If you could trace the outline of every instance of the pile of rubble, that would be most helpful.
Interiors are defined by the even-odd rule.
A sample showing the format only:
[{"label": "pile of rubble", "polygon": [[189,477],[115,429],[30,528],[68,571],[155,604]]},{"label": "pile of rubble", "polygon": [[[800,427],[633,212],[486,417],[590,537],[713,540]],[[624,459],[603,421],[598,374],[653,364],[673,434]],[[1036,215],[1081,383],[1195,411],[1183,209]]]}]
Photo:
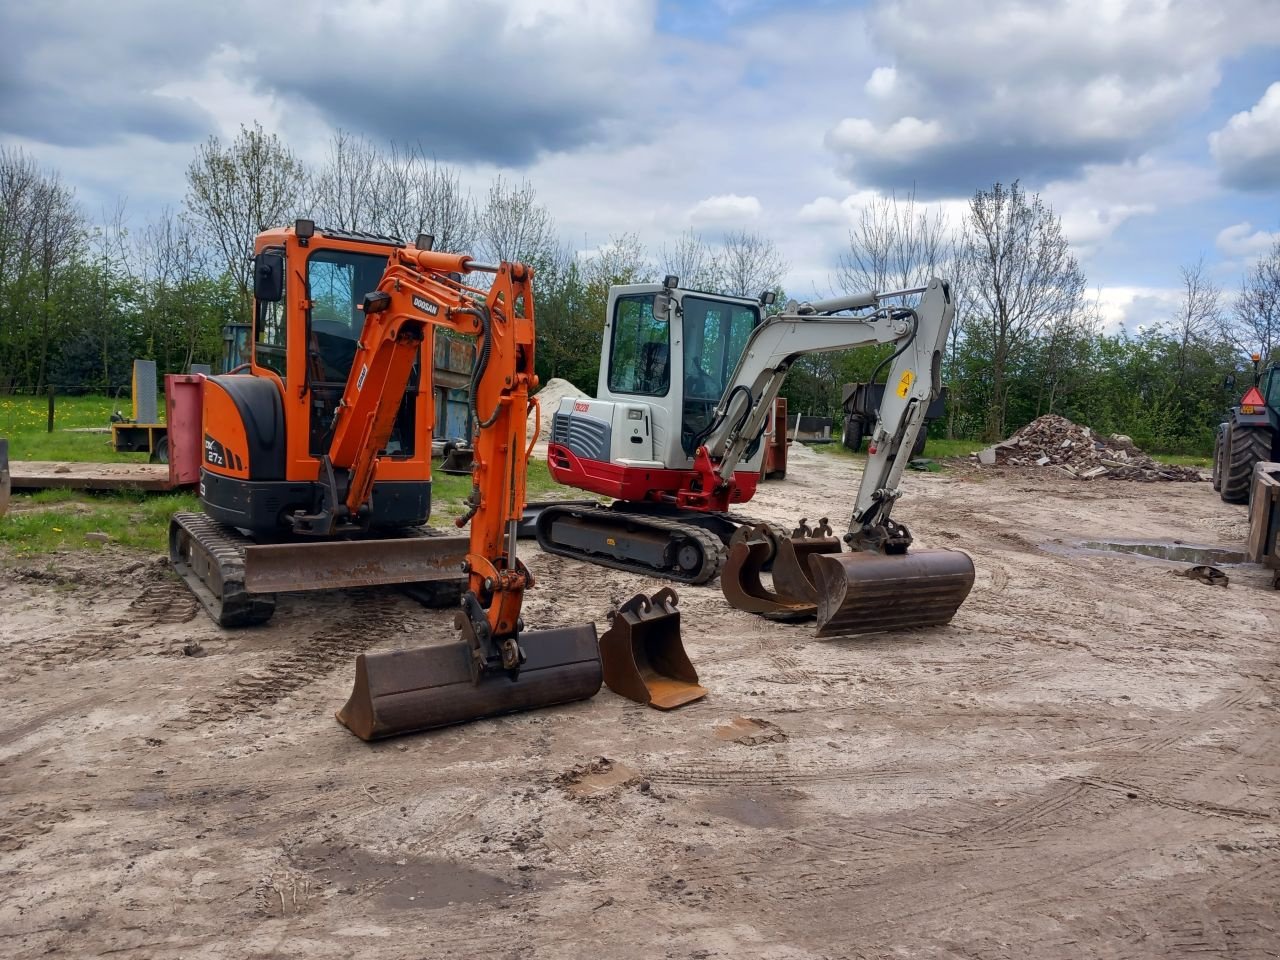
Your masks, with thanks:
[{"label": "pile of rubble", "polygon": [[1088,480],[1102,478],[1143,481],[1199,481],[1205,479],[1201,471],[1195,468],[1158,463],[1138,448],[1129,437],[1117,434],[1106,437],[1095,434],[1089,427],[1077,425],[1063,417],[1051,414],[1038,418],[1005,440],[974,455],[980,464],[1049,467],[1073,478]]}]

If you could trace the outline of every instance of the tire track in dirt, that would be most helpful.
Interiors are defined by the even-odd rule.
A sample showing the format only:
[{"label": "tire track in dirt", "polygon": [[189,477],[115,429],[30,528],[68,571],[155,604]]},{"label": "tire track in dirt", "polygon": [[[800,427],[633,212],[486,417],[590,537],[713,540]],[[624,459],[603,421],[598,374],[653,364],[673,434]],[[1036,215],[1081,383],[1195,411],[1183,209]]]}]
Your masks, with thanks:
[{"label": "tire track in dirt", "polygon": [[398,634],[404,611],[397,597],[382,591],[361,591],[353,595],[351,612],[335,623],[327,625],[320,631],[295,641],[290,648],[261,665],[240,670],[208,703],[190,707],[186,716],[170,722],[178,729],[189,729],[205,723],[220,723],[249,714],[260,713],[336,669],[352,664],[355,656],[385,639],[388,634]]},{"label": "tire track in dirt", "polygon": [[122,660],[137,656],[172,655],[179,653],[187,637],[161,629],[190,622],[199,613],[199,605],[180,583],[165,578],[142,583],[141,590],[120,612],[106,617],[107,623],[79,628],[67,633],[56,633],[43,637],[37,636],[11,648],[0,681],[8,681],[39,671],[104,660]]}]

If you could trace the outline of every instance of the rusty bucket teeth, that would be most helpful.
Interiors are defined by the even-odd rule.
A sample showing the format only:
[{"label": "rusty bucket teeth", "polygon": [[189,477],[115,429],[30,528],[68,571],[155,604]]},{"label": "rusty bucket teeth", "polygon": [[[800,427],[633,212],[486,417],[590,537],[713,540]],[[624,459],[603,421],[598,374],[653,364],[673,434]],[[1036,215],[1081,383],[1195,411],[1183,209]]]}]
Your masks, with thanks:
[{"label": "rusty bucket teeth", "polygon": [[708,691],[698,684],[698,676],[684,649],[680,629],[680,614],[677,608],[678,598],[674,590],[665,587],[651,598],[641,593],[620,606],[610,627],[599,639],[605,685],[617,694],[661,710],[670,710],[702,698]]},{"label": "rusty bucket teeth", "polygon": [[[761,571],[773,552],[773,546],[763,537],[741,541],[730,545],[726,562],[721,572],[721,588],[730,605],[734,608],[780,620],[800,620],[814,616],[816,612],[816,597],[808,598],[768,589],[761,581]],[[774,579],[775,587],[778,582],[777,566],[782,560],[781,543],[775,560]],[[802,573],[797,570],[794,575],[802,578]],[[798,559],[793,558],[792,563],[798,565]]]},{"label": "rusty bucket teeth", "polygon": [[348,703],[336,714],[338,721],[360,738],[367,741],[590,698],[600,689],[602,674],[595,624],[522,632],[519,639],[527,658],[515,680],[504,673],[483,674],[477,682],[472,677],[470,646],[464,642],[451,642],[436,646],[361,654],[357,657],[355,684]]},{"label": "rusty bucket teeth", "polygon": [[967,554],[953,550],[925,550],[901,555],[860,552],[813,556],[810,562],[817,590],[817,637],[824,637],[947,624],[968,596],[975,578],[974,564]]}]

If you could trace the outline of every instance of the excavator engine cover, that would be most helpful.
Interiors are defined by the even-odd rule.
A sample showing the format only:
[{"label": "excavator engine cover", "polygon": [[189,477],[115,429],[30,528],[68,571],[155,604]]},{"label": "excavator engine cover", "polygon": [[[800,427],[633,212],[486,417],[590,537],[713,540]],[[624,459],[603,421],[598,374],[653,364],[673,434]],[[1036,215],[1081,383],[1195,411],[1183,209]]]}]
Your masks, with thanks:
[{"label": "excavator engine cover", "polygon": [[433,646],[362,654],[357,657],[354,689],[346,705],[336,713],[337,720],[365,742],[484,718],[591,698],[601,687],[602,673],[595,624],[522,632],[518,638],[527,658],[514,681],[506,673],[484,674],[473,680],[471,649],[464,641]]},{"label": "excavator engine cover", "polygon": [[605,683],[614,693],[661,710],[670,710],[702,698],[708,691],[698,684],[698,676],[684,649],[681,636],[677,594],[671,588],[663,588],[650,598],[640,593],[620,606],[610,627],[600,638]]},{"label": "excavator engine cover", "polygon": [[976,577],[972,559],[962,551],[940,549],[893,555],[870,552],[813,555],[809,561],[817,591],[817,637],[836,636],[948,624],[968,595]]}]

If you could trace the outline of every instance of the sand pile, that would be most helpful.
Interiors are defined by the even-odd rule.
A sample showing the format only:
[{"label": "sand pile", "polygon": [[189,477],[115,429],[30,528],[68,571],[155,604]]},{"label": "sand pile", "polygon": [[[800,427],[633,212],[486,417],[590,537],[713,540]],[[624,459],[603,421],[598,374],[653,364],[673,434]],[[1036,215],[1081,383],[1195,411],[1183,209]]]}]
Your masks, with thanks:
[{"label": "sand pile", "polygon": [[[584,397],[588,395],[571,382],[561,378],[552,378],[535,394],[541,405],[541,424],[538,439],[544,442],[549,440],[554,416],[563,398]],[[526,429],[528,438],[532,438],[535,425],[534,417],[530,416]]]}]

